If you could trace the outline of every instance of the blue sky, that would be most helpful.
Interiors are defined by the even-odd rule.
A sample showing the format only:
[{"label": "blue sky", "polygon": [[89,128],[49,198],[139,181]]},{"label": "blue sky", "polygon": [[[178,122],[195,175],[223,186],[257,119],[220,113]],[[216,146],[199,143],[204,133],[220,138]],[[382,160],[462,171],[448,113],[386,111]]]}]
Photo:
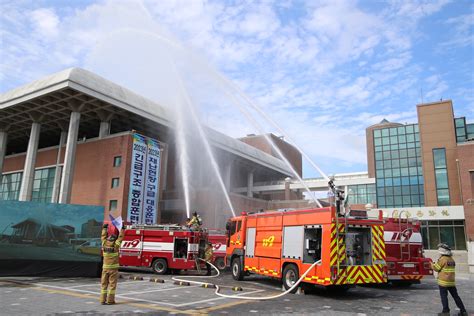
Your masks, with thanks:
[{"label": "blue sky", "polygon": [[[155,39],[154,35],[170,38],[204,60],[229,78],[278,122],[326,173],[366,171],[365,128],[385,118],[403,123],[416,121],[416,103],[441,100],[452,98],[456,116],[467,116],[470,121],[474,121],[474,6],[471,1],[428,0],[424,1],[208,1],[199,0],[167,1],[9,1],[1,0],[0,92],[5,91],[69,67],[82,67],[155,100],[168,107],[172,106],[167,85],[166,58],[160,58],[167,47]],[[200,103],[202,120],[213,128],[235,137],[257,132],[206,78],[188,59],[180,72],[194,88],[195,103]],[[305,163],[304,177],[316,176],[315,172]],[[203,90],[207,92],[206,101],[199,101]],[[274,131],[270,126],[262,125],[266,132]]]}]

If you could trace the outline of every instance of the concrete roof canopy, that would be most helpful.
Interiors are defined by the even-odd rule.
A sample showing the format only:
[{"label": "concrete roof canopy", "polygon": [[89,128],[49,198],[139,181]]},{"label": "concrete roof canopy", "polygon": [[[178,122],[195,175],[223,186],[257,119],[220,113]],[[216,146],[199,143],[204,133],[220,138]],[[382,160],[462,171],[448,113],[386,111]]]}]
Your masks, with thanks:
[{"label": "concrete roof canopy", "polygon": [[[56,146],[61,129],[66,130],[68,125],[70,114],[74,106],[81,105],[81,122],[79,136],[89,138],[97,136],[100,117],[113,118],[112,125],[112,132],[116,132],[128,130],[136,130],[152,137],[166,135],[173,126],[172,117],[168,111],[160,105],[125,88],[84,69],[78,68],[70,68],[9,91],[0,95],[0,129],[8,130],[9,138],[8,153],[25,151],[32,121],[41,121],[41,132],[40,147]],[[238,140],[207,127],[208,135],[212,145],[249,163],[262,166],[283,175],[292,175],[289,169],[282,160],[276,158]]]}]

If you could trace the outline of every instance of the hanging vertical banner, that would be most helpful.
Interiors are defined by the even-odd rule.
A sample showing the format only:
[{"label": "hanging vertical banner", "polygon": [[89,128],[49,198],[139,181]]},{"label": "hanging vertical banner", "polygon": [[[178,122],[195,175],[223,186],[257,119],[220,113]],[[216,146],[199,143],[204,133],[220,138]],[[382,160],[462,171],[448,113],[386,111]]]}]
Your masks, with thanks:
[{"label": "hanging vertical banner", "polygon": [[160,159],[160,149],[159,144],[155,139],[147,138],[147,149],[145,185],[144,210],[143,214],[142,223],[147,224],[156,224],[157,214],[159,181]]},{"label": "hanging vertical banner", "polygon": [[133,134],[132,154],[129,195],[128,206],[127,221],[132,224],[137,224],[141,222],[144,199],[144,186],[147,150],[146,138],[138,134]]}]

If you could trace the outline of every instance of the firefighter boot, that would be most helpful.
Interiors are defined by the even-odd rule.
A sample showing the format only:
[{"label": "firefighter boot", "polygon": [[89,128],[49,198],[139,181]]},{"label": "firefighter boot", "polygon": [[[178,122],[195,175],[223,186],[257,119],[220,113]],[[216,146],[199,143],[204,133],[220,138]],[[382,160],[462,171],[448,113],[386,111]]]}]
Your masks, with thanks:
[{"label": "firefighter boot", "polygon": [[110,272],[109,280],[109,284],[107,294],[107,305],[111,305],[115,304],[115,294],[117,285],[118,277],[118,270],[114,270]]}]

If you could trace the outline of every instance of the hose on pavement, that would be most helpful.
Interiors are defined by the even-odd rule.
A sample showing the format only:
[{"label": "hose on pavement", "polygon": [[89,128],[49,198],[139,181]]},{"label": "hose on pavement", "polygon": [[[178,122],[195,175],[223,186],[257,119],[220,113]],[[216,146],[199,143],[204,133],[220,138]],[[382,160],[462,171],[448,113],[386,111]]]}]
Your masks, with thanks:
[{"label": "hose on pavement", "polygon": [[[306,276],[315,266],[321,262],[321,259],[312,264],[290,288],[284,292],[280,293],[276,295],[264,297],[252,297],[237,295],[228,295],[219,293],[220,288],[217,284],[216,287],[215,294],[221,297],[233,299],[258,300],[268,300],[278,298],[288,294],[296,288],[303,280]],[[211,263],[199,258],[200,260],[209,264],[217,271],[217,274],[212,276],[187,276],[187,278],[214,278],[220,276],[220,271],[216,266]],[[193,281],[191,280],[174,277],[173,276],[172,280],[180,282],[186,282],[194,284],[200,284],[198,285],[208,284],[208,282]]]}]

